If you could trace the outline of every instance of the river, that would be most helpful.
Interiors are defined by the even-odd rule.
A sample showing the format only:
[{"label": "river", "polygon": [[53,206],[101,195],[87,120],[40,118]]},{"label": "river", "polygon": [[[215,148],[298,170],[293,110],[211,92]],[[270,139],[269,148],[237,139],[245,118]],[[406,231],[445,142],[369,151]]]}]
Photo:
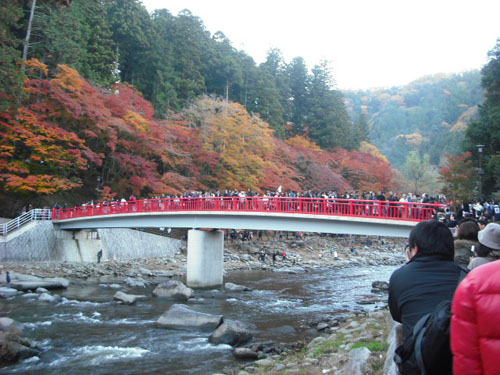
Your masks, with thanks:
[{"label": "river", "polygon": [[[147,299],[139,300],[135,306],[121,305],[111,301],[116,290],[100,286],[97,282],[74,283],[67,289],[60,292],[64,302],[54,305],[18,297],[3,302],[2,314],[25,324],[24,335],[37,341],[45,351],[41,358],[35,357],[1,369],[1,374],[41,374],[45,375],[68,374],[74,375],[101,374],[163,374],[178,375],[215,373],[236,363],[229,345],[213,345],[208,342],[210,332],[169,330],[156,327],[155,322],[175,301],[151,297],[154,286],[140,289],[128,289],[127,293],[148,295]],[[293,342],[308,337],[307,324],[320,318],[358,310],[374,310],[385,303],[363,304],[358,303],[371,295],[371,282],[378,280],[387,281],[395,266],[379,266],[338,269],[322,269],[314,272],[293,274],[264,271],[243,271],[230,273],[224,280],[252,288],[251,292],[228,292],[216,289],[196,291],[197,303],[188,303],[191,309],[202,312],[224,315],[225,319],[238,320],[255,326],[254,335],[257,341]]]}]

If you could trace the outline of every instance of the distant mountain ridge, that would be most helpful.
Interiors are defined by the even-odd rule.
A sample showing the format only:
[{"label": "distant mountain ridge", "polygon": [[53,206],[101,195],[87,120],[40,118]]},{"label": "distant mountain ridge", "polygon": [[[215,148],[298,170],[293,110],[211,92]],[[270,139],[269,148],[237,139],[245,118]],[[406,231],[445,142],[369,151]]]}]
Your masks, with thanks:
[{"label": "distant mountain ridge", "polygon": [[440,74],[423,77],[405,86],[381,89],[350,91],[343,91],[347,109],[352,119],[356,119],[363,113],[367,118],[370,129],[370,140],[390,161],[395,167],[401,167],[404,163],[409,152],[415,150],[423,154],[429,154],[431,163],[438,165],[443,153],[460,154],[464,134],[469,120],[476,117],[478,113],[478,106],[484,99],[481,84],[481,74],[479,69],[458,74]]}]

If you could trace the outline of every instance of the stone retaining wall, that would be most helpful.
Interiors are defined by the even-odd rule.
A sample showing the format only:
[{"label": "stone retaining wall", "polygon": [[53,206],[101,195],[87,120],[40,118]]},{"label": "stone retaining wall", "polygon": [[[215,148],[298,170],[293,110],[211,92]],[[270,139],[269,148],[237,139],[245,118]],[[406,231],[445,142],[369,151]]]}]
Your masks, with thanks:
[{"label": "stone retaining wall", "polygon": [[158,257],[173,254],[179,251],[182,245],[182,241],[130,229],[110,229],[67,231],[55,230],[51,221],[37,221],[28,224],[4,237],[0,237],[0,261],[59,261],[82,262],[95,262],[97,258],[97,253],[101,248],[103,252],[102,260],[143,258]]}]

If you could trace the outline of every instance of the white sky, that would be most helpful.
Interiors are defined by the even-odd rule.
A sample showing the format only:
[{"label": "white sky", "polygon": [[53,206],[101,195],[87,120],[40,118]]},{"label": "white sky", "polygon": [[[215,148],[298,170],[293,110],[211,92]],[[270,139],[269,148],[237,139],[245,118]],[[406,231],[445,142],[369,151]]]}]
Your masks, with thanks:
[{"label": "white sky", "polygon": [[495,45],[496,39],[500,37],[500,0],[266,0],[141,0],[149,11],[165,7],[175,16],[181,9],[188,9],[196,16],[200,17],[206,27],[212,34],[220,30],[229,38],[236,49],[243,50],[258,63],[263,62],[270,48],[279,47],[287,63],[297,56],[303,57],[310,68],[324,59],[330,62],[333,77],[339,89],[364,89],[406,84],[425,75],[441,73],[454,73],[481,68],[487,61],[487,54]]}]

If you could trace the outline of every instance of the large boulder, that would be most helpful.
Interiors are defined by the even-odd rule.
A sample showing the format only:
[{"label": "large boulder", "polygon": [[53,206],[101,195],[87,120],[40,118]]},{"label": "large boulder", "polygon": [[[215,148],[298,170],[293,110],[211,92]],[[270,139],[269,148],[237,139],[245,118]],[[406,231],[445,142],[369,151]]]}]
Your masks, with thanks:
[{"label": "large boulder", "polygon": [[8,364],[16,362],[30,357],[39,355],[40,351],[36,347],[34,343],[27,339],[20,336],[20,332],[12,327],[4,331],[0,331],[0,368]]},{"label": "large boulder", "polygon": [[224,321],[221,325],[217,327],[215,331],[209,336],[209,342],[216,345],[221,344],[227,344],[233,346],[239,346],[243,345],[249,341],[253,338],[253,336],[248,326],[241,322],[237,321]]},{"label": "large boulder", "polygon": [[23,280],[13,280],[10,284],[11,287],[21,291],[34,290],[38,288],[52,289],[56,289],[67,288],[69,285],[69,280],[62,278],[49,278],[43,279],[39,279]]},{"label": "large boulder", "polygon": [[0,297],[6,299],[14,296],[20,293],[21,292],[16,289],[7,287],[0,287]]},{"label": "large boulder", "polygon": [[194,297],[194,290],[186,286],[182,282],[175,280],[171,280],[167,282],[159,284],[152,292],[153,296],[160,297],[164,297],[173,298],[179,300],[186,301],[189,299]]},{"label": "large boulder", "polygon": [[159,327],[173,329],[201,329],[212,330],[222,324],[223,320],[223,315],[215,315],[197,312],[190,309],[185,305],[178,304],[174,304],[163,314],[160,317],[157,321]]},{"label": "large boulder", "polygon": [[235,348],[232,353],[235,358],[242,360],[257,360],[258,358],[258,353],[255,351],[249,348]]},{"label": "large boulder", "polygon": [[136,299],[142,299],[147,297],[143,295],[137,295],[127,294],[123,292],[119,291],[118,290],[113,297],[113,299],[127,305],[136,304],[134,303],[138,300]]},{"label": "large boulder", "polygon": [[248,287],[241,285],[236,284],[228,282],[226,283],[225,284],[225,289],[229,291],[251,291],[252,289]]}]

